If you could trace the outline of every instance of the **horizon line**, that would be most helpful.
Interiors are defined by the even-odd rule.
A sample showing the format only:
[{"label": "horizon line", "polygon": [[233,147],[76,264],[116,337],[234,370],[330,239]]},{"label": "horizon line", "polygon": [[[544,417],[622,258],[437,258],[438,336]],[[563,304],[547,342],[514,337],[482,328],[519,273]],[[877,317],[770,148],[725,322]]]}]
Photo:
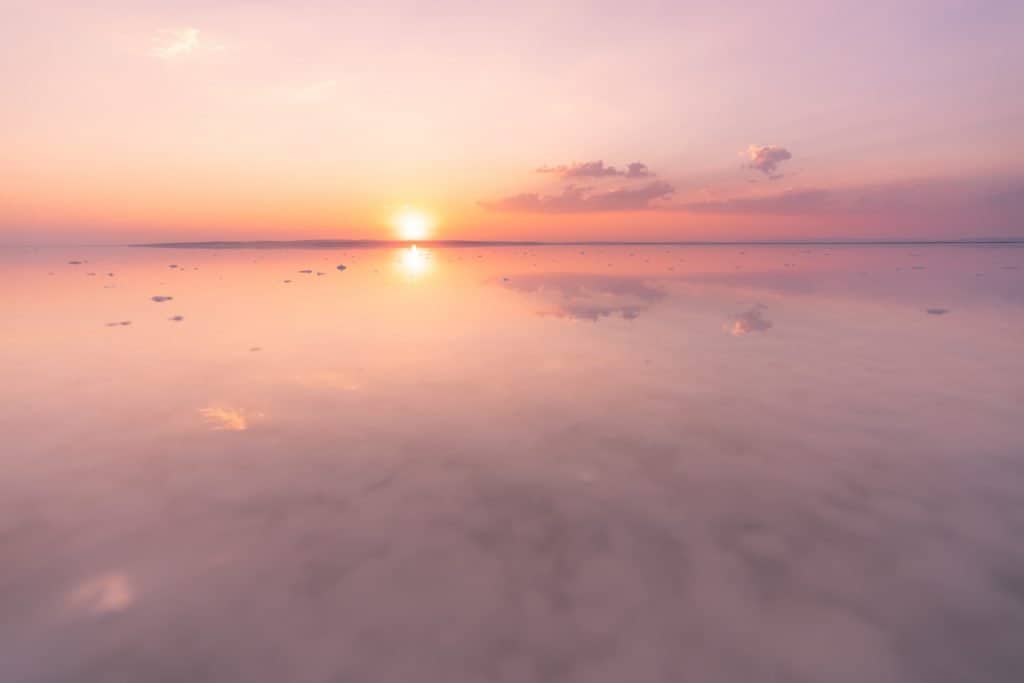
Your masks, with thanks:
[{"label": "horizon line", "polygon": [[217,249],[281,249],[386,248],[416,246],[430,248],[521,247],[578,246],[632,246],[636,247],[653,246],[973,246],[996,245],[1024,245],[1024,238],[964,238],[943,240],[929,239],[869,240],[842,239],[834,240],[662,240],[655,241],[601,240],[539,241],[531,240],[407,240],[351,239],[261,240],[225,240],[145,243],[117,245],[93,245],[98,246],[123,246],[139,248]]}]

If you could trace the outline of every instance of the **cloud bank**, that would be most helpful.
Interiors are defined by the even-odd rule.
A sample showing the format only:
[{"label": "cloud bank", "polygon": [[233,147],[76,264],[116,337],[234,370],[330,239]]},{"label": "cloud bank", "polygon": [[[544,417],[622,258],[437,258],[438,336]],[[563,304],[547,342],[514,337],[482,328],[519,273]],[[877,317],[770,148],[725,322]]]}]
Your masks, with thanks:
[{"label": "cloud bank", "polygon": [[480,202],[483,207],[493,211],[535,213],[574,213],[643,210],[655,208],[654,202],[666,199],[674,193],[674,187],[665,181],[655,181],[639,186],[597,191],[590,187],[568,186],[558,194],[521,193],[496,200]]},{"label": "cloud bank", "polygon": [[602,160],[589,162],[575,163],[571,165],[543,166],[536,169],[538,173],[553,174],[565,179],[586,178],[621,177],[633,179],[640,178],[648,178],[654,175],[646,164],[639,162],[629,163],[624,171],[612,166],[606,166]]},{"label": "cloud bank", "polygon": [[693,202],[677,205],[678,210],[692,213],[713,214],[740,214],[793,215],[822,212],[831,206],[831,196],[828,191],[821,189],[806,189],[789,191],[771,195],[752,197],[742,197],[711,201]]}]

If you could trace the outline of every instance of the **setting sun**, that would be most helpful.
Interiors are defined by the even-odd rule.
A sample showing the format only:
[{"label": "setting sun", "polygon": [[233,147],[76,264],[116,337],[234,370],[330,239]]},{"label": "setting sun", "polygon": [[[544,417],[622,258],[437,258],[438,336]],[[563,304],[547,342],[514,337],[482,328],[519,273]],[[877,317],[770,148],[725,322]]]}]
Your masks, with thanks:
[{"label": "setting sun", "polygon": [[394,221],[396,227],[400,238],[404,240],[421,240],[426,238],[433,223],[431,218],[423,212],[418,210],[407,208],[398,213]]},{"label": "setting sun", "polygon": [[1024,88],[1024,0],[637,0],[376,0],[177,0],[0,0],[0,444],[0,683],[114,683],[188,678],[189,683],[365,682],[778,683],[1024,683]]}]

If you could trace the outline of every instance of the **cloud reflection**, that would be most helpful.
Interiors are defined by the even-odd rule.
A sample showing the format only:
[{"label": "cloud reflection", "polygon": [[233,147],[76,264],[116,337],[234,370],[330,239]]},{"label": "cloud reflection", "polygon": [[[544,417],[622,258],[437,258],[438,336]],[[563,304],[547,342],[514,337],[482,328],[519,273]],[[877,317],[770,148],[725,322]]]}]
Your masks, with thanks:
[{"label": "cloud reflection", "polygon": [[754,332],[765,332],[773,327],[773,323],[769,320],[763,317],[763,311],[767,308],[759,303],[749,310],[740,314],[732,320],[728,327],[729,333],[733,336],[742,336]]},{"label": "cloud reflection", "polygon": [[644,278],[624,276],[607,276],[591,274],[545,274],[516,277],[501,281],[501,285],[506,288],[535,296],[545,302],[545,307],[537,312],[541,315],[595,322],[602,318],[618,315],[624,319],[631,320],[636,318],[653,304],[667,296],[664,291],[653,286]]},{"label": "cloud reflection", "polygon": [[70,608],[76,611],[82,611],[94,614],[101,614],[120,611],[130,606],[135,600],[137,591],[131,579],[123,573],[110,573],[89,579],[81,583],[68,595],[67,603]]},{"label": "cloud reflection", "polygon": [[248,420],[246,416],[243,412],[232,409],[217,407],[206,407],[199,410],[202,416],[211,429],[217,431],[244,431],[248,429]]}]

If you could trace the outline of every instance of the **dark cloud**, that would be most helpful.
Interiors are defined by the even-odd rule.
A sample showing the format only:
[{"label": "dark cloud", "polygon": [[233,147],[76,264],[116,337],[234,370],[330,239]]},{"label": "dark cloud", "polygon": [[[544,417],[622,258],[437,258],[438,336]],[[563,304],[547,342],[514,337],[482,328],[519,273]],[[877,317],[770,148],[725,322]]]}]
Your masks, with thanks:
[{"label": "dark cloud", "polygon": [[571,165],[543,166],[537,169],[537,173],[555,174],[562,178],[570,179],[575,178],[593,178],[614,177],[637,178],[648,178],[654,175],[649,169],[647,165],[640,162],[629,163],[625,171],[620,170],[613,166],[606,166],[602,160],[589,162],[575,163]]},{"label": "dark cloud", "polygon": [[625,173],[624,172],[625,177],[632,178],[643,178],[653,176],[646,164],[635,162],[629,164]]},{"label": "dark cloud", "polygon": [[818,213],[830,207],[831,201],[830,195],[827,191],[819,189],[807,189],[786,192],[773,195],[688,203],[677,206],[679,210],[695,213],[726,214],[772,214],[781,215]]},{"label": "dark cloud", "polygon": [[673,186],[663,181],[655,181],[641,186],[599,191],[594,191],[591,187],[571,186],[564,188],[560,194],[552,195],[544,195],[536,193],[524,193],[481,203],[485,208],[496,211],[543,213],[574,213],[623,211],[651,209],[654,201],[668,198],[674,191]]},{"label": "dark cloud", "polygon": [[792,154],[786,148],[768,145],[761,146],[757,145],[749,145],[748,150],[749,161],[747,167],[761,172],[771,179],[781,178],[782,174],[777,172],[781,163],[792,158]]}]

